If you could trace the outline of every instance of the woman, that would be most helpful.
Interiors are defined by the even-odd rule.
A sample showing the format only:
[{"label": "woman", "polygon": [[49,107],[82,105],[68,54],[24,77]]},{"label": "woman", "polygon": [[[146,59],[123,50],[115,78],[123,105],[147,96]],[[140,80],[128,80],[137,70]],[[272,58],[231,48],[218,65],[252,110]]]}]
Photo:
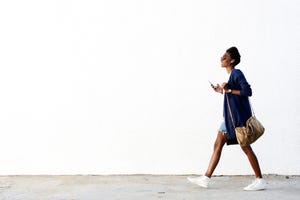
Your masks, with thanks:
[{"label": "woman", "polygon": [[[231,120],[227,102],[226,94],[227,95],[230,107],[233,115],[234,121],[236,127],[241,126],[245,126],[247,119],[252,115],[249,101],[248,97],[252,95],[252,91],[250,86],[245,78],[243,74],[240,69],[235,69],[235,67],[240,61],[240,55],[236,47],[230,47],[221,58],[221,66],[226,69],[227,73],[229,74],[229,78],[228,83],[223,83],[220,87],[219,83],[215,86],[211,84],[214,91],[222,94],[225,93],[224,97],[223,114],[224,120],[219,129],[215,143],[213,153],[208,167],[206,172],[204,176],[193,178],[188,177],[189,181],[203,187],[207,188],[211,177],[220,159],[222,149],[225,143],[228,145],[238,144],[235,134],[234,127]],[[252,149],[250,145],[248,146],[241,146],[242,150],[245,152],[254,171],[256,177],[255,181],[251,184],[244,188],[244,190],[253,191],[261,190],[265,189],[266,184],[262,176],[257,158]]]}]

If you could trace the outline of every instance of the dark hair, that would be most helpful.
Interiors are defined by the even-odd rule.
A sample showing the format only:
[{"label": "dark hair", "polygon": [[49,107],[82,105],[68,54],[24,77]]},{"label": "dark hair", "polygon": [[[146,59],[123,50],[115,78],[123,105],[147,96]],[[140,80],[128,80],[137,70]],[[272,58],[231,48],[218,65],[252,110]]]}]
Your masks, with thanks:
[{"label": "dark hair", "polygon": [[233,60],[234,58],[233,67],[234,67],[240,63],[240,57],[241,57],[237,48],[235,47],[230,47],[230,48],[225,51],[230,55],[230,56]]}]

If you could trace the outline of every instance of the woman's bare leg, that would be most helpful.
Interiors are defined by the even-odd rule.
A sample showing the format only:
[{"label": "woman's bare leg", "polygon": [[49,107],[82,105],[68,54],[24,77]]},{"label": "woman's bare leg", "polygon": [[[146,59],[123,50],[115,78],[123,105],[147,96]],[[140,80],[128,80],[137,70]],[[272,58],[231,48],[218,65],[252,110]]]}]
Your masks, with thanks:
[{"label": "woman's bare leg", "polygon": [[259,163],[255,154],[252,149],[250,145],[248,146],[241,146],[242,150],[244,151],[247,156],[252,168],[253,168],[256,178],[262,178],[262,176],[260,168]]},{"label": "woman's bare leg", "polygon": [[215,142],[214,145],[214,150],[212,155],[211,158],[209,165],[205,174],[205,176],[209,177],[209,179],[212,175],[220,159],[223,147],[227,140],[226,135],[219,131]]}]

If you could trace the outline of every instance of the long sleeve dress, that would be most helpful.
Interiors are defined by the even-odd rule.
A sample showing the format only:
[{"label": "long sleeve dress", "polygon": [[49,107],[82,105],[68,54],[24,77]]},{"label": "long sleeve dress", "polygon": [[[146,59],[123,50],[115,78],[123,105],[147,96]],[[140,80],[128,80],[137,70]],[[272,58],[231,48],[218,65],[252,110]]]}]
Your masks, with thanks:
[{"label": "long sleeve dress", "polygon": [[227,131],[227,145],[229,145],[238,144],[235,133],[234,126],[233,126],[228,107],[226,95],[228,95],[228,98],[233,117],[235,125],[235,127],[244,126],[246,125],[246,121],[252,116],[252,113],[249,101],[249,96],[252,96],[252,90],[244,75],[241,70],[237,69],[233,69],[231,73],[228,81],[228,85],[229,89],[234,90],[240,90],[240,95],[228,94],[225,93],[224,97],[223,112],[223,116],[225,120],[225,123]]}]

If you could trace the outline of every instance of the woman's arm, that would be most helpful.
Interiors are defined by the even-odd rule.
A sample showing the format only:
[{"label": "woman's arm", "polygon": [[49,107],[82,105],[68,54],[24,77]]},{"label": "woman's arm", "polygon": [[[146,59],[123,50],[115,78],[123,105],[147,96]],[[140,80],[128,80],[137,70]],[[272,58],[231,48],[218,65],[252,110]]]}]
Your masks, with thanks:
[{"label": "woman's arm", "polygon": [[224,82],[221,87],[222,87],[226,94],[227,93],[237,95],[241,95],[241,91],[239,90],[235,90],[229,89],[228,84],[229,83]]},{"label": "woman's arm", "polygon": [[238,69],[238,73],[236,79],[237,80],[235,80],[240,87],[241,88],[240,91],[240,95],[243,96],[252,96],[252,91],[251,87],[247,81],[243,73],[239,70]]},{"label": "woman's arm", "polygon": [[240,90],[231,90],[231,94],[237,95],[241,95]]},{"label": "woman's arm", "polygon": [[229,88],[227,83],[223,83],[222,86],[222,87],[226,93],[230,93],[235,95],[248,96],[252,96],[252,90],[250,86],[242,72],[240,70],[236,70],[234,75],[233,73],[233,84],[239,86],[240,90]]},{"label": "woman's arm", "polygon": [[228,84],[229,83],[224,83],[223,82],[222,87],[226,94],[227,93],[235,95],[239,95],[250,96],[252,95],[252,91],[250,87],[250,91],[248,88],[240,90],[229,89]]}]

